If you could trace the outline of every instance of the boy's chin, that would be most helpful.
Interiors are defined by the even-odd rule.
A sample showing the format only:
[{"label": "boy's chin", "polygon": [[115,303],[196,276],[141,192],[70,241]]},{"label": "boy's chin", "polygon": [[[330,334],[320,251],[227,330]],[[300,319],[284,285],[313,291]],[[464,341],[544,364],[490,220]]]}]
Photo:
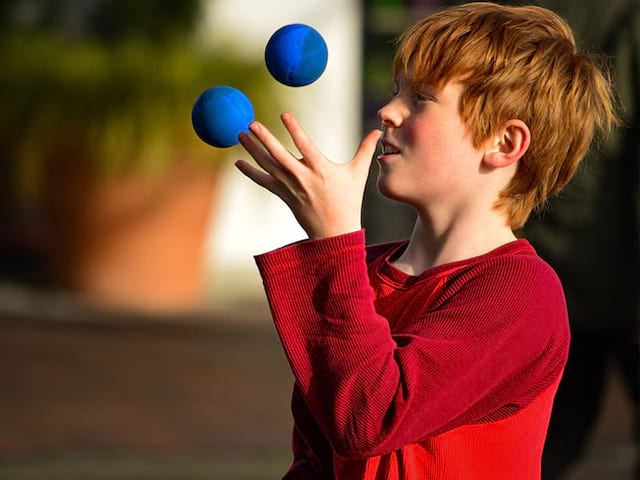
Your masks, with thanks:
[{"label": "boy's chin", "polygon": [[380,194],[388,199],[397,201],[402,202],[402,197],[397,189],[394,189],[392,185],[385,181],[386,180],[379,175],[377,183],[377,188]]},{"label": "boy's chin", "polygon": [[415,209],[418,209],[418,200],[407,195],[407,192],[399,185],[394,185],[390,182],[386,182],[383,177],[378,176],[377,187],[379,193],[386,198],[393,201],[398,202]]}]

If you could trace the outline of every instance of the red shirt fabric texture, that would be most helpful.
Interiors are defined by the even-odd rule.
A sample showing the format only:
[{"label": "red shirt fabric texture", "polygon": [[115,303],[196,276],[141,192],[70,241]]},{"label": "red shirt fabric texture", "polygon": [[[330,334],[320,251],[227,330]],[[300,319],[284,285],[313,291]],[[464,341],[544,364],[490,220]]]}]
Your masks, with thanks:
[{"label": "red shirt fabric texture", "polygon": [[295,243],[256,257],[274,322],[295,379],[292,401],[294,424],[292,445],[294,460],[284,479],[320,479],[539,480],[542,450],[554,396],[566,361],[570,334],[564,293],[556,275],[525,239],[516,240],[480,256],[431,268],[417,276],[408,275],[391,265],[408,242],[397,242],[366,247],[363,230],[335,237]]}]

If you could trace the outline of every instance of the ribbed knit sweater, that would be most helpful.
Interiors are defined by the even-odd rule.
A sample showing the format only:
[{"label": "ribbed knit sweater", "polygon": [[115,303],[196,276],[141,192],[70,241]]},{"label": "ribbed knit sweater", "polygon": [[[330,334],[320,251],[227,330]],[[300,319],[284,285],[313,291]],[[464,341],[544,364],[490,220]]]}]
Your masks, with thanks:
[{"label": "ribbed knit sweater", "polygon": [[404,242],[365,247],[364,231],[358,232],[320,240],[299,242],[256,257],[274,321],[295,379],[292,403],[294,461],[285,479],[328,479],[539,480],[541,455],[553,398],[567,358],[569,339],[567,312],[561,285],[553,270],[539,258],[527,240],[515,240],[481,256],[435,267],[413,277],[393,267],[391,262],[407,246]]}]

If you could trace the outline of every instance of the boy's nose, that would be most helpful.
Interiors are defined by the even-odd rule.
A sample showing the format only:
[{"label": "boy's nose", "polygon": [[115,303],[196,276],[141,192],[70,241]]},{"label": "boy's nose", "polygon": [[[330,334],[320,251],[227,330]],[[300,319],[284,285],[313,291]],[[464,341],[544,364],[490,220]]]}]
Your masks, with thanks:
[{"label": "boy's nose", "polygon": [[382,126],[390,126],[397,127],[401,124],[402,118],[399,109],[394,105],[394,101],[392,100],[378,110],[377,115],[378,119]]}]

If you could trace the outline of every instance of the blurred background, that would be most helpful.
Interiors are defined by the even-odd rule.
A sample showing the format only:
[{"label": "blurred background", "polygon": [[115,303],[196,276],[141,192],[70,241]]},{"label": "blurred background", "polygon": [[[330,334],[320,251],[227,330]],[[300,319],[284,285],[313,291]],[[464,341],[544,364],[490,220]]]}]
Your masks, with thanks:
[{"label": "blurred background", "polygon": [[[252,256],[305,237],[284,205],[234,171],[232,160],[246,157],[241,148],[215,149],[203,144],[192,131],[190,115],[194,100],[207,87],[224,84],[242,89],[252,100],[258,118],[280,134],[279,111],[293,111],[322,150],[335,161],[349,161],[365,131],[378,126],[376,112],[391,92],[390,66],[395,38],[413,21],[443,5],[463,2],[380,0],[181,0],[3,0],[0,7],[0,466],[1,479],[253,479],[280,478],[289,463],[291,377],[268,311]],[[553,421],[545,458],[545,480],[632,479],[637,465],[638,347],[638,90],[640,82],[640,4],[635,0],[610,0],[550,1],[541,2],[566,16],[586,48],[604,55],[616,75],[624,125],[588,159],[572,190],[529,223],[527,233],[543,256],[557,268],[567,289],[576,342],[559,411],[570,422]],[[263,49],[271,34],[285,23],[307,23],[322,33],[329,47],[329,66],[318,82],[303,88],[288,88],[271,79],[263,63]],[[415,220],[411,211],[378,195],[373,165],[362,215],[369,243],[406,238]]]}]

